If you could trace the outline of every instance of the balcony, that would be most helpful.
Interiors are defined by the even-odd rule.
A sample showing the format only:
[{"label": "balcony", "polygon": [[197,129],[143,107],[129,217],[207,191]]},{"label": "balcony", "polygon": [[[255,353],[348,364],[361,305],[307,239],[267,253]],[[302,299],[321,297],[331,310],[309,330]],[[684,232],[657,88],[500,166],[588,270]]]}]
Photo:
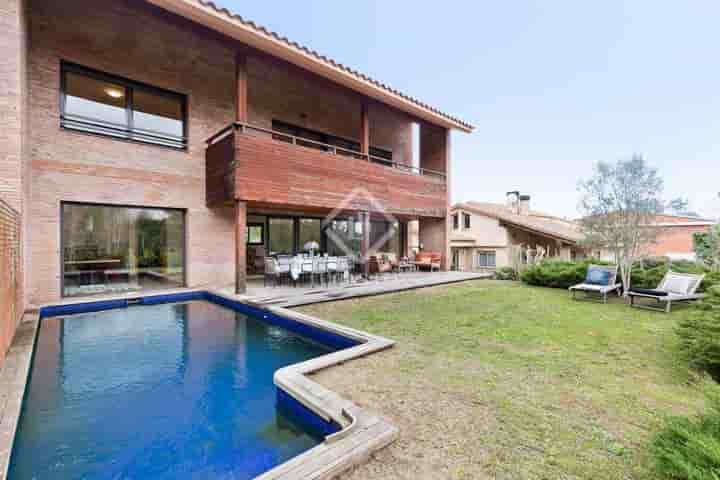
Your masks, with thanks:
[{"label": "balcony", "polygon": [[[330,211],[337,208],[350,211],[384,212],[409,218],[426,217],[445,218],[448,199],[446,172],[400,163],[376,156],[244,123],[233,123],[207,140],[206,160],[207,206],[218,206],[239,200],[247,202],[249,207],[300,209],[318,211]],[[429,140],[424,153],[436,166],[439,151],[444,149],[445,145],[433,145]]]}]

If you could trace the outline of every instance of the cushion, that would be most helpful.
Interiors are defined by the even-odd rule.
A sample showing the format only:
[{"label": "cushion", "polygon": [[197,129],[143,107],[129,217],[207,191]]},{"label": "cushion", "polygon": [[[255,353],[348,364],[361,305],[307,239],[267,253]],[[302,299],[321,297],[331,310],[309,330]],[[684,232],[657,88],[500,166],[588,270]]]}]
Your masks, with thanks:
[{"label": "cushion", "polygon": [[631,289],[631,293],[636,293],[655,296],[668,296],[668,292],[664,291],[657,290],[651,289],[637,288]]},{"label": "cushion", "polygon": [[687,277],[671,275],[666,280],[663,286],[663,290],[672,293],[683,295],[687,294],[694,280],[693,278]]},{"label": "cushion", "polygon": [[608,271],[608,270],[596,267],[589,267],[584,283],[591,285],[598,285],[605,286],[609,285],[611,278],[612,272]]}]

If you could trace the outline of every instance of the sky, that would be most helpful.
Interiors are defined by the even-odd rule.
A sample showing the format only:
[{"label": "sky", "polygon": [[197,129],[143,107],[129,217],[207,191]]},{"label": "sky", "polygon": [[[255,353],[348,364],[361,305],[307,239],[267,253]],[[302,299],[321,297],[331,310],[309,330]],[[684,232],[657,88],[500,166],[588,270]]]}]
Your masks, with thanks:
[{"label": "sky", "polygon": [[503,202],[507,191],[518,190],[532,196],[532,208],[568,217],[579,216],[577,182],[590,176],[596,161],[615,161],[639,153],[664,177],[666,199],[687,198],[691,209],[705,216],[720,217],[720,2],[713,0],[608,0],[593,2],[570,0],[453,1],[435,2],[398,0],[271,2],[216,0],[228,9],[476,126],[474,134],[452,133],[452,201],[457,202],[470,200]]}]

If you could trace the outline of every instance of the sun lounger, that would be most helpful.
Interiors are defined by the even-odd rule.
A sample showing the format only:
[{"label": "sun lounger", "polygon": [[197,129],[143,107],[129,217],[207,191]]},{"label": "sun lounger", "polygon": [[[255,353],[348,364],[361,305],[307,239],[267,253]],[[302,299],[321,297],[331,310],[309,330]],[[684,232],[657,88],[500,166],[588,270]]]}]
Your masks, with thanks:
[{"label": "sun lounger", "polygon": [[608,293],[616,292],[619,296],[623,285],[617,282],[617,266],[612,266],[590,265],[588,271],[585,281],[583,283],[570,287],[569,290],[573,299],[577,299],[576,293],[581,291],[584,295],[581,299],[598,299],[607,304]]},{"label": "sun lounger", "polygon": [[[664,312],[670,314],[673,303],[695,301],[704,298],[704,294],[696,292],[704,279],[704,275],[694,274],[685,274],[668,271],[656,289],[652,290],[646,289],[632,289],[628,294],[630,298],[632,307]],[[637,303],[637,299],[643,299],[654,300],[655,304]]]}]

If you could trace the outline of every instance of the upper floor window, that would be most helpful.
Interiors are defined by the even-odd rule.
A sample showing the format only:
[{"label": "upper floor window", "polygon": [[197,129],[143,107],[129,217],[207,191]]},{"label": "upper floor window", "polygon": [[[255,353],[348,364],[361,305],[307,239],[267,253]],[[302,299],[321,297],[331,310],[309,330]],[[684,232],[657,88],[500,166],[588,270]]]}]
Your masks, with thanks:
[{"label": "upper floor window", "polygon": [[453,228],[454,230],[458,230],[459,228],[459,214],[454,214],[453,217]]},{"label": "upper floor window", "polygon": [[61,125],[65,128],[130,140],[177,148],[185,148],[187,143],[186,104],[186,96],[124,79],[67,63],[62,63],[61,84]]},{"label": "upper floor window", "polygon": [[[282,134],[273,136],[274,140],[290,141],[289,135],[296,137],[296,143],[303,146],[322,150],[326,151],[332,149],[326,145],[338,147],[337,154],[353,156],[353,152],[361,153],[360,142],[351,140],[325,133],[312,130],[299,126],[276,120],[272,120],[272,129]],[[379,163],[386,163],[385,160],[392,163],[393,155],[392,151],[373,146],[369,146],[369,153],[372,157],[376,157]]]},{"label": "upper floor window", "polygon": [[465,213],[463,214],[463,218],[464,228],[466,229],[470,229],[471,227],[471,218],[470,214]]}]

